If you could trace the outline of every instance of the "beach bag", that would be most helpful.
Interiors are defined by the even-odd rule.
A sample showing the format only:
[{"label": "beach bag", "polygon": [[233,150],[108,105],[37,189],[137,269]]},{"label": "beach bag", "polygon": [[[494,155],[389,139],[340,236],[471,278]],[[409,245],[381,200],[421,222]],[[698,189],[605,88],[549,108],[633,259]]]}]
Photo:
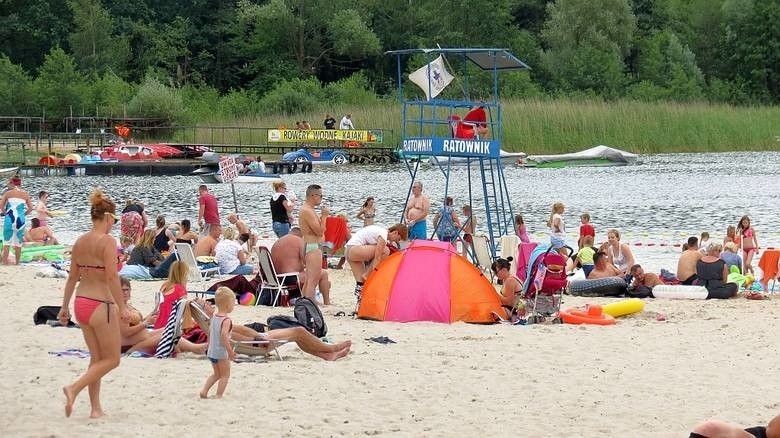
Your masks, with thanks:
[{"label": "beach bag", "polygon": [[[36,311],[33,316],[34,324],[37,325],[47,324],[51,321],[53,321],[52,326],[61,326],[58,319],[58,314],[61,308],[60,306],[40,306]],[[69,319],[67,323],[67,327],[71,327],[75,326],[75,323]]]},{"label": "beach bag", "polygon": [[327,333],[327,326],[324,320],[324,317],[318,306],[310,299],[306,297],[302,297],[297,299],[293,310],[296,320],[305,327],[318,338],[325,336]]}]

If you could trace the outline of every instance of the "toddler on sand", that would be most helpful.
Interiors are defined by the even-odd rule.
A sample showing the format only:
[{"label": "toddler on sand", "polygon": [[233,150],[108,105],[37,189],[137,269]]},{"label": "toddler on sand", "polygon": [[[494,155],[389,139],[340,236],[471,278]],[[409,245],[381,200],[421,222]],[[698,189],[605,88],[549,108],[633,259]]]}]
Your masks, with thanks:
[{"label": "toddler on sand", "polygon": [[235,358],[235,353],[230,343],[230,338],[232,327],[232,322],[228,315],[234,308],[236,299],[234,294],[229,288],[221,287],[216,290],[215,299],[217,310],[210,321],[209,336],[209,344],[207,352],[207,356],[212,365],[213,373],[208,377],[200,394],[201,399],[208,398],[208,393],[212,386],[218,381],[216,398],[222,398],[230,376],[231,363]]}]

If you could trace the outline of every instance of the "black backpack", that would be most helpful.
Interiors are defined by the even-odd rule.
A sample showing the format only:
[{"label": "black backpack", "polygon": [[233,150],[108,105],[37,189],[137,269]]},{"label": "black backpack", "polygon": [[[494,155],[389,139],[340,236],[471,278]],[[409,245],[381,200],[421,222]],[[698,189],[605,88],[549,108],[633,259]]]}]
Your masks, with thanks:
[{"label": "black backpack", "polygon": [[318,306],[310,299],[306,297],[301,297],[296,300],[293,312],[297,321],[308,329],[313,334],[317,337],[320,338],[327,334],[327,326],[325,322],[324,317]]},{"label": "black backpack", "polygon": [[[42,306],[38,308],[33,317],[34,323],[37,325],[45,324],[49,324],[53,326],[61,326],[58,320],[58,314],[61,308],[60,306]],[[73,327],[76,325],[73,321],[69,319],[66,327]]]}]

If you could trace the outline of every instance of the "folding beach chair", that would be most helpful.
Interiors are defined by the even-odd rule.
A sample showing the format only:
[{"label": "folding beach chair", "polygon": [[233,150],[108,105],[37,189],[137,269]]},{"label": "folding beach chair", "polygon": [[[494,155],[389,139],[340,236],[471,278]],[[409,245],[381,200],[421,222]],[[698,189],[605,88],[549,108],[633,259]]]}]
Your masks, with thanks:
[{"label": "folding beach chair", "polygon": [[272,302],[272,307],[276,305],[283,291],[288,293],[293,285],[287,285],[289,279],[295,278],[295,288],[300,290],[300,280],[298,272],[281,273],[277,273],[272,261],[270,251],[266,246],[258,246],[257,251],[258,261],[261,274],[263,278],[263,283],[262,288],[266,288],[274,291],[274,298]]},{"label": "folding beach chair", "polygon": [[491,267],[493,260],[491,254],[487,235],[483,234],[476,234],[472,235],[474,250],[476,258],[476,266],[487,276],[493,281],[493,274]]},{"label": "folding beach chair", "polygon": [[500,257],[506,259],[509,257],[513,258],[510,264],[510,272],[516,272],[517,268],[518,258],[519,254],[518,253],[519,237],[516,235],[503,235],[500,239]]},{"label": "folding beach chair", "polygon": [[[241,354],[249,356],[268,356],[271,352],[275,353],[279,360],[284,361],[278,350],[278,347],[290,342],[286,340],[263,340],[241,341],[230,339],[230,342],[236,354]],[[191,300],[186,302],[189,306],[192,318],[204,333],[210,334],[210,318],[203,307],[197,301]]]},{"label": "folding beach chair", "polygon": [[155,352],[155,357],[160,358],[168,358],[172,356],[182,334],[183,315],[186,307],[186,302],[182,300],[178,300],[173,304],[170,315],[162,333]]},{"label": "folding beach chair", "polygon": [[189,267],[188,282],[195,282],[200,284],[200,290],[195,293],[205,295],[206,288],[205,283],[206,278],[220,274],[219,267],[201,269],[198,264],[190,244],[184,243],[175,243],[175,249],[176,255],[178,260],[184,262]]}]

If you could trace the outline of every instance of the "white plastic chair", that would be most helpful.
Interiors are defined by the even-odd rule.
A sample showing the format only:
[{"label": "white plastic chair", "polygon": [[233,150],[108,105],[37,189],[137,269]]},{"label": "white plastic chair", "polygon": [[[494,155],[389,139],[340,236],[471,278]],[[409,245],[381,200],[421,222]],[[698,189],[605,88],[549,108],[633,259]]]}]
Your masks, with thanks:
[{"label": "white plastic chair", "polygon": [[[272,307],[276,305],[283,291],[289,292],[290,286],[285,285],[289,278],[295,277],[296,285],[300,283],[299,272],[291,272],[278,274],[273,264],[271,257],[270,250],[264,246],[258,246],[256,250],[258,258],[258,262],[261,274],[263,278],[263,283],[262,288],[268,288],[275,292]],[[256,303],[260,301],[257,299]]]},{"label": "white plastic chair", "polygon": [[198,264],[190,244],[184,243],[175,243],[175,249],[177,260],[184,262],[189,267],[188,280],[190,282],[196,282],[200,284],[200,292],[205,294],[206,289],[205,280],[209,277],[220,274],[219,267],[201,269]]},{"label": "white plastic chair", "polygon": [[491,267],[493,260],[491,254],[487,235],[483,234],[476,234],[472,235],[477,267],[487,276],[493,281],[493,274]]}]

